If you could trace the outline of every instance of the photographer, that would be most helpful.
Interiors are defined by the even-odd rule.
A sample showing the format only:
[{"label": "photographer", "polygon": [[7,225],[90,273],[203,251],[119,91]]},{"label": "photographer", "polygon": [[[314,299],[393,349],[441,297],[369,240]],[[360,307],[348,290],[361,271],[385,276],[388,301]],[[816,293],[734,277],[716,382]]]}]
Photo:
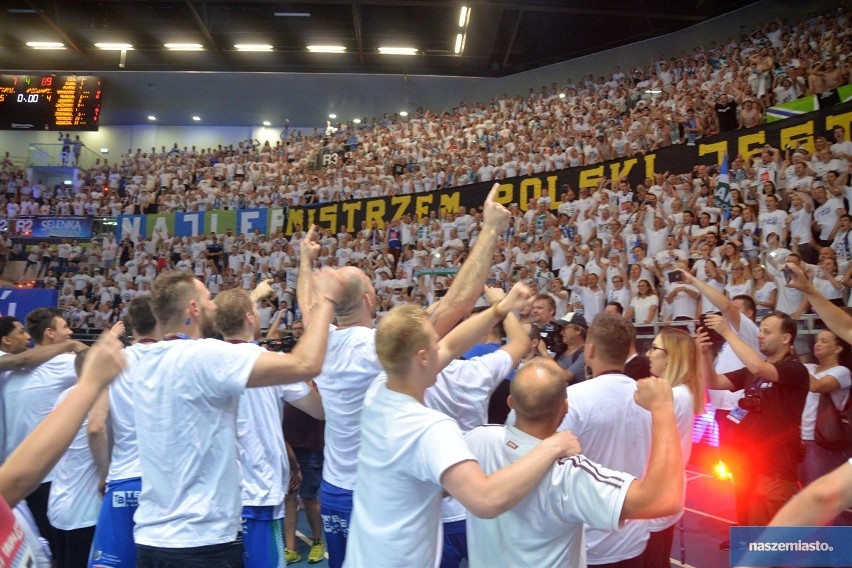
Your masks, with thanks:
[{"label": "photographer", "polygon": [[[793,348],[797,331],[795,321],[785,314],[776,311],[761,321],[759,336],[760,353],[747,344],[721,315],[707,315],[705,321],[706,328],[718,332],[749,371],[749,377],[742,374],[721,375],[714,372],[707,373],[709,388],[733,390],[745,389],[745,394],[727,418],[736,424],[736,436],[741,448],[748,448],[750,468],[740,471],[736,489],[737,497],[738,521],[742,524],[757,526],[766,525],[784,504],[797,490],[797,466],[803,455],[800,437],[801,415],[808,391],[809,379],[807,370],[794,353]],[[710,365],[709,357],[705,357],[705,369]],[[767,356],[765,361],[760,354]]]}]

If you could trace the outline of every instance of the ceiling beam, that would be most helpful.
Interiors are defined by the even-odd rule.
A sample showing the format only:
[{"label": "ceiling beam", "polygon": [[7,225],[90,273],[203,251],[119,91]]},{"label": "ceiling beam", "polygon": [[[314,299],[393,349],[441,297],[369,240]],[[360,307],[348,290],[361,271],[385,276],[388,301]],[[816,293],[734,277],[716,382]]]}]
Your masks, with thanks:
[{"label": "ceiling beam", "polygon": [[513,45],[518,33],[520,25],[523,15],[523,9],[517,13],[517,14],[514,26],[506,50],[503,60],[500,67],[501,70],[505,69],[512,51]]},{"label": "ceiling beam", "polygon": [[356,44],[359,60],[362,67],[363,68],[365,64],[362,36],[362,29],[360,15],[360,9],[357,1],[353,0],[352,5],[353,22]]},{"label": "ceiling beam", "polygon": [[[640,11],[634,10],[602,9],[577,6],[556,6],[549,4],[539,4],[517,0],[492,1],[488,0],[465,0],[467,5],[475,9],[514,10],[521,10],[532,12],[564,14],[591,15],[613,17],[638,18],[648,17],[656,19],[698,22],[706,20],[708,16],[689,13],[655,12]],[[359,0],[359,4],[379,6],[457,9],[459,4],[458,0]],[[85,3],[139,3],[143,2],[150,3],[151,0],[79,0]],[[321,5],[349,5],[349,0],[312,0],[310,4]],[[280,0],[252,0],[257,4],[280,4]],[[159,0],[164,4],[180,2],[184,0]],[[224,3],[240,4],[240,0],[232,0]]]},{"label": "ceiling beam", "polygon": [[90,61],[91,59],[74,41],[65,31],[62,26],[58,25],[53,19],[49,17],[45,11],[32,0],[25,0],[28,7],[36,12],[40,17],[51,29],[55,33],[72,49]]},{"label": "ceiling beam", "polygon": [[[203,35],[226,69],[228,69],[229,65],[204,21],[198,13],[193,5],[191,0],[185,0],[186,5],[193,18],[200,29]],[[205,2],[204,7],[206,12],[206,4]]]}]

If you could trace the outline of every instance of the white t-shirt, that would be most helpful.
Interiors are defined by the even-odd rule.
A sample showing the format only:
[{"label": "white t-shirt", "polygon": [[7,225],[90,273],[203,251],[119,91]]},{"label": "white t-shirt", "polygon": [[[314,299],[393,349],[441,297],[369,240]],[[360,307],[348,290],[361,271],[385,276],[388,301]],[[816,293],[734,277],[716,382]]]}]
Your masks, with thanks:
[{"label": "white t-shirt", "polygon": [[[60,394],[67,389],[76,384],[77,376],[74,367],[75,354],[61,354],[28,371],[21,372],[15,371],[9,372],[3,386],[3,402],[5,406],[6,427],[5,460],[53,409]],[[52,481],[53,476],[52,472],[43,481]]]},{"label": "white t-shirt", "polygon": [[339,329],[332,327],[329,333],[328,345],[322,371],[315,381],[323,398],[323,404],[326,416],[323,479],[340,488],[351,490],[355,488],[356,472],[361,433],[359,428],[361,411],[367,389],[382,371],[375,349],[375,330],[360,326]]},{"label": "white t-shirt", "polygon": [[[828,376],[834,376],[840,384],[840,388],[830,394],[833,402],[838,409],[843,408],[849,395],[852,378],[850,378],[850,370],[846,367],[841,365],[816,373],[817,364],[806,364],[805,366],[810,374],[819,379]],[[815,440],[815,433],[816,419],[821,393],[809,392],[806,399],[801,419],[801,434],[803,440]]]},{"label": "white t-shirt", "polygon": [[[276,506],[282,509],[275,511],[275,518],[283,518],[283,501],[288,488],[290,469],[281,425],[283,418],[283,403],[297,401],[308,395],[311,391],[305,382],[288,385],[279,385],[245,390],[241,396],[237,420],[237,435],[238,453],[242,477],[241,488],[241,501],[243,506]],[[261,353],[265,350],[261,346],[251,343],[242,343],[237,345],[245,350]]]},{"label": "white t-shirt", "polygon": [[[687,464],[691,456],[694,412],[694,399],[692,393],[686,385],[679,385],[673,388],[673,401],[676,421],[681,445],[682,459],[683,463]],[[676,514],[665,517],[648,520],[649,529],[653,532],[661,531],[675,524],[683,515],[683,509]],[[687,484],[684,478],[682,505],[685,505]]]},{"label": "white t-shirt", "polygon": [[[607,532],[619,529],[621,513],[628,489],[635,478],[631,475],[607,469],[581,455],[553,463],[549,472],[529,494],[509,511],[493,519],[482,519],[469,514],[467,520],[468,553],[471,566],[529,566],[533,558],[536,566],[586,566],[586,551],[583,532],[584,524]],[[519,460],[539,444],[540,440],[512,426],[488,426],[476,428],[466,435],[465,440],[486,474],[490,474]]]},{"label": "white t-shirt", "polygon": [[139,477],[141,476],[141,467],[139,460],[134,413],[134,373],[137,362],[153,344],[137,343],[125,349],[124,352],[128,367],[110,384],[109,391],[110,412],[109,421],[113,443],[109,468],[107,478],[108,482]]},{"label": "white t-shirt", "polygon": [[[98,520],[102,498],[98,489],[99,479],[97,469],[88,444],[88,419],[85,419],[68,449],[53,470],[54,478],[50,488],[47,513],[51,526],[66,531],[95,526]],[[57,406],[76,387],[72,387],[62,393],[57,400]]]},{"label": "white t-shirt", "polygon": [[773,212],[767,211],[759,214],[758,223],[761,233],[761,244],[765,246],[767,243],[767,238],[770,233],[775,233],[780,239],[783,238],[787,214],[783,211],[777,210]]},{"label": "white t-shirt", "polygon": [[[441,476],[451,466],[474,458],[464,441],[461,432],[452,419],[441,413],[426,407],[410,396],[390,390],[381,385],[376,395],[364,408],[361,414],[361,440],[357,469],[357,489],[354,493],[353,515],[344,564],[349,567],[384,566],[430,567],[438,565],[441,537],[440,524]],[[380,542],[394,542],[392,547],[375,546]]]},{"label": "white t-shirt", "polygon": [[[659,300],[656,295],[652,294],[644,298],[638,296],[631,298],[630,305],[634,311],[634,321],[636,325],[645,325],[650,315],[651,307],[659,307]],[[654,319],[659,316],[659,310],[658,312]]]},{"label": "white t-shirt", "polygon": [[136,512],[134,538],[137,544],[167,548],[185,548],[227,543],[236,540],[240,527],[240,473],[237,463],[236,422],[239,400],[260,352],[211,339],[162,341],[152,345],[136,367],[134,410],[143,483]]},{"label": "white t-shirt", "polygon": [[[644,474],[651,447],[650,413],[635,403],[636,381],[622,374],[615,373],[602,375],[567,388],[569,409],[558,430],[570,430],[577,436],[587,458],[609,468],[627,473],[640,479]],[[585,532],[589,564],[605,564],[637,557],[643,552],[649,536],[648,521],[628,520],[617,531],[606,531],[588,527]]]}]

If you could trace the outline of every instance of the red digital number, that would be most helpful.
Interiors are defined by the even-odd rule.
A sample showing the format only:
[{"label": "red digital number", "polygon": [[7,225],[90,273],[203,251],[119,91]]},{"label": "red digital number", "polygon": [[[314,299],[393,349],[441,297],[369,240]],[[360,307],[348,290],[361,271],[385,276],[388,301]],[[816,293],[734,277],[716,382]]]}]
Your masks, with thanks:
[{"label": "red digital number", "polygon": [[51,86],[52,84],[52,77],[43,77],[41,81],[41,86],[46,87]]}]

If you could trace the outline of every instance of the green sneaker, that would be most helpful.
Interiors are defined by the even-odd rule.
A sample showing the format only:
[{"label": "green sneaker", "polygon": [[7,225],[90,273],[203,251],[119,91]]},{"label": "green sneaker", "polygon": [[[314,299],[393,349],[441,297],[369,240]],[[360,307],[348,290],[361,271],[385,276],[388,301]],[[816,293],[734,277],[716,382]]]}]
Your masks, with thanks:
[{"label": "green sneaker", "polygon": [[288,564],[293,564],[301,562],[302,558],[300,554],[294,550],[285,547],[285,562]]},{"label": "green sneaker", "polygon": [[310,551],[308,555],[308,563],[312,564],[314,563],[318,563],[324,560],[325,556],[325,547],[320,539],[314,539],[312,543]]}]

